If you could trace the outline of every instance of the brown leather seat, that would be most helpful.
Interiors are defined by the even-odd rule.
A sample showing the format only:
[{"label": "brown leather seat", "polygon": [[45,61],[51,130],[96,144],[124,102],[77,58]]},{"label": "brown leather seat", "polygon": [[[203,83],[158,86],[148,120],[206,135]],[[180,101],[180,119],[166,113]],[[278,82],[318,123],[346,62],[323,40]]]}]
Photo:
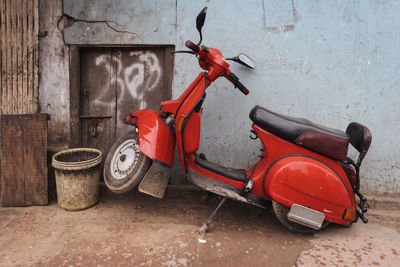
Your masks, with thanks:
[{"label": "brown leather seat", "polygon": [[349,141],[349,137],[345,132],[314,123],[306,119],[293,117],[273,112],[257,105],[251,111],[249,116],[252,121],[257,125],[269,132],[296,144],[306,147],[317,152],[338,160],[342,160],[346,159]]}]

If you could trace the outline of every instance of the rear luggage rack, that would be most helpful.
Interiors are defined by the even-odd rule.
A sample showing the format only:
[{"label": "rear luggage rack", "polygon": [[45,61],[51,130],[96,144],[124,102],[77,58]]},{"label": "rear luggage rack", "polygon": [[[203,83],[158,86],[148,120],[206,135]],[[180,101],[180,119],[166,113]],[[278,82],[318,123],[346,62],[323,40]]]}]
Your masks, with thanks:
[{"label": "rear luggage rack", "polygon": [[354,193],[358,196],[360,200],[358,206],[357,208],[356,206],[356,212],[357,216],[356,221],[359,217],[363,222],[364,223],[368,223],[368,219],[363,215],[368,212],[366,211],[368,210],[366,206],[367,199],[360,191],[360,179],[359,177],[361,161],[359,159],[357,163],[356,163],[351,159],[347,157],[345,163],[350,164],[355,167],[356,175],[356,182],[354,185],[352,184],[353,189]]},{"label": "rear luggage rack", "polygon": [[357,218],[359,217],[364,223],[368,223],[368,219],[364,215],[367,211],[366,203],[367,199],[360,191],[360,178],[359,176],[360,172],[360,168],[362,161],[367,153],[370,146],[372,140],[372,136],[370,130],[365,126],[360,123],[356,122],[352,122],[347,126],[346,132],[350,139],[350,144],[360,153],[357,162],[355,162],[351,159],[347,157],[345,162],[349,164],[353,165],[356,171],[356,182],[353,186],[354,193],[359,197],[360,201],[357,208],[356,207],[357,213]]}]

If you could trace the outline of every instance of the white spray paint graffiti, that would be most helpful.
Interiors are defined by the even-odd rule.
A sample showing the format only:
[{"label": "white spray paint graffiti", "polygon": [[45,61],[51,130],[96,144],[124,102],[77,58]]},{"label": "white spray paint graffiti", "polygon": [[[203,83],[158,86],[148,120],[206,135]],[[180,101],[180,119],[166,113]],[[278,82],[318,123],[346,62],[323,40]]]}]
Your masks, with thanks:
[{"label": "white spray paint graffiti", "polygon": [[[128,66],[124,65],[120,54],[112,56],[108,55],[101,55],[96,58],[95,61],[96,66],[104,67],[111,80],[111,86],[116,85],[118,89],[117,92],[117,101],[115,102],[109,98],[111,88],[106,85],[98,91],[98,94],[93,101],[93,104],[97,107],[110,107],[111,103],[111,109],[115,108],[116,103],[121,102],[127,102],[132,99],[140,102],[140,108],[144,109],[149,106],[144,97],[145,92],[149,92],[158,86],[162,79],[162,71],[159,60],[155,53],[150,51],[137,50],[129,52],[129,56],[139,56],[138,61]],[[117,109],[117,128],[122,125],[120,121],[126,116],[125,112],[121,115],[121,110]]]},{"label": "white spray paint graffiti", "polygon": [[[128,66],[129,67],[124,67],[121,58],[114,56],[112,59],[110,55],[101,55],[97,57],[95,62],[96,66],[104,65],[111,78],[111,84],[116,84],[120,91],[119,95],[117,97],[117,101],[129,98],[140,100],[142,104],[142,108],[146,108],[147,104],[143,97],[145,91],[149,91],[156,87],[161,80],[162,72],[160,65],[159,60],[155,54],[149,51],[144,52],[142,51],[133,51],[128,54],[131,56],[135,56],[139,55],[139,61]],[[110,88],[103,87],[94,101],[95,104],[105,105],[109,105],[109,101],[103,97]],[[112,63],[116,63],[116,68],[110,67]],[[145,73],[148,78],[145,81]]]}]

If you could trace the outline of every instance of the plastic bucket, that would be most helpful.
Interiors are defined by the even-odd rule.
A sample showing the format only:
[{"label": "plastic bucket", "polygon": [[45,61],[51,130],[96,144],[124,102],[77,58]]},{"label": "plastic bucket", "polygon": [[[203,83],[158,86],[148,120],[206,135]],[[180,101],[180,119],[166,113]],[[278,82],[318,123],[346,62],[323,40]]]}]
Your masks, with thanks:
[{"label": "plastic bucket", "polygon": [[57,152],[52,159],[52,165],[55,169],[56,185],[58,205],[66,210],[71,211],[83,210],[92,206],[95,205],[99,198],[100,166],[102,159],[102,153],[100,150],[89,148],[75,148]]}]

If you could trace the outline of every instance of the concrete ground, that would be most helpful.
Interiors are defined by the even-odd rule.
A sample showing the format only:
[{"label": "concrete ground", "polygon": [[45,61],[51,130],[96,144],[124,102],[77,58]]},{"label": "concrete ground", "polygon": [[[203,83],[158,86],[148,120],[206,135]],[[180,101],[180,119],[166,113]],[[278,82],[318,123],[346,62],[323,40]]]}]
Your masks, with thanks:
[{"label": "concrete ground", "polygon": [[400,212],[372,210],[369,215],[370,223],[365,225],[360,222],[349,228],[334,226],[314,235],[304,235],[291,232],[279,224],[269,209],[265,210],[238,202],[228,201],[216,218],[205,236],[198,236],[197,231],[219,202],[215,196],[207,200],[207,194],[201,191],[191,190],[186,191],[169,188],[164,199],[159,200],[140,193],[134,190],[127,195],[115,196],[102,187],[102,194],[98,205],[86,210],[77,212],[68,212],[58,207],[55,201],[44,207],[10,208],[0,208],[0,266],[399,266],[400,258]]}]

